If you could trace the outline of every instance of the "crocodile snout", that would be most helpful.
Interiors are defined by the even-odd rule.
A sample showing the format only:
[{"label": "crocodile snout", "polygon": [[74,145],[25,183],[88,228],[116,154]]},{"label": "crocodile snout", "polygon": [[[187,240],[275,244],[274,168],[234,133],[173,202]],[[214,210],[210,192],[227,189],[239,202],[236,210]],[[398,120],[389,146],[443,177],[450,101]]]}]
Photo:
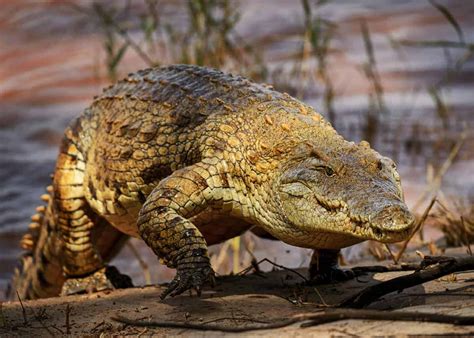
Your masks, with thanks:
[{"label": "crocodile snout", "polygon": [[399,232],[407,230],[411,228],[414,224],[415,218],[405,205],[395,204],[396,205],[391,205],[384,208],[379,212],[375,216],[372,220],[372,224],[379,228],[383,230],[394,232]]}]

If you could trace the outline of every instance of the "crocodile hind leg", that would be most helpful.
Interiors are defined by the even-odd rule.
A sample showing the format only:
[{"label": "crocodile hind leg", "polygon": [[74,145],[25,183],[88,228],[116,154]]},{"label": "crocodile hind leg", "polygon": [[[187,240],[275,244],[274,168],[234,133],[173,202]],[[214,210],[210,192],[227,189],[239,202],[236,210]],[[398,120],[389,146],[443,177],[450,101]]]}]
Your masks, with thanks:
[{"label": "crocodile hind leg", "polygon": [[338,257],[341,250],[319,249],[314,250],[309,268],[310,284],[321,284],[344,281],[354,278],[354,273],[349,269],[340,269],[338,265]]},{"label": "crocodile hind leg", "polygon": [[[130,278],[120,278],[120,273],[110,273],[105,266],[105,260],[96,244],[102,237],[107,236],[105,243],[118,244],[120,235],[93,211],[86,200],[84,188],[84,160],[80,152],[68,136],[72,134],[67,132],[63,142],[58,159],[53,183],[54,195],[54,202],[57,230],[63,246],[62,269],[66,279],[61,294],[67,294],[91,291],[98,291],[119,286],[132,286]],[[113,277],[123,282],[114,284]],[[110,247],[102,252],[103,254],[114,249]],[[110,231],[103,231],[106,227]]]},{"label": "crocodile hind leg", "polygon": [[[116,267],[108,265],[102,265],[98,270],[91,273],[79,276],[69,276],[62,288],[62,294],[67,295],[100,291],[111,289],[115,289],[133,287],[132,281],[130,277],[120,273]],[[92,233],[92,240],[93,246],[104,263],[109,262],[118,252],[129,237],[117,230],[106,221],[104,219],[96,217],[94,221],[94,227]]]}]

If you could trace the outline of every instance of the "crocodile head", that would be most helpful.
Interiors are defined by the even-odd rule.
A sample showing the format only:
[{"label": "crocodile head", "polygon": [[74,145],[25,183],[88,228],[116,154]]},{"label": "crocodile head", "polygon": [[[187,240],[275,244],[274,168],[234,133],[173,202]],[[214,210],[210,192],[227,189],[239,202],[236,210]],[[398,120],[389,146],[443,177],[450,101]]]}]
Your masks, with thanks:
[{"label": "crocodile head", "polygon": [[[274,188],[278,193],[279,206],[285,222],[300,238],[295,243],[310,247],[319,245],[322,237],[328,238],[328,233],[340,243],[325,244],[321,246],[344,247],[365,240],[375,240],[386,243],[401,241],[409,236],[414,223],[414,217],[409,211],[404,201],[399,175],[392,160],[377,153],[364,141],[358,144],[346,141],[338,135],[330,141],[314,139],[310,141],[303,142],[296,146],[284,165]],[[312,235],[320,237],[312,242]],[[301,240],[302,236],[307,238]]]}]

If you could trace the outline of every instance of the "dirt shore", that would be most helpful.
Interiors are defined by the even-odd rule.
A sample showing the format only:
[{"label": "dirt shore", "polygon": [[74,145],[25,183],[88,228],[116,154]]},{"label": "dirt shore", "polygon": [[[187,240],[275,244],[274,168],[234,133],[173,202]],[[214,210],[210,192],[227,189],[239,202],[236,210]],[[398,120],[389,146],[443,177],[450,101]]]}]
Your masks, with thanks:
[{"label": "dirt shore", "polygon": [[[210,322],[228,327],[252,325],[263,322],[268,323],[278,322],[297,314],[316,312],[328,305],[336,304],[370,285],[411,272],[395,272],[371,274],[343,283],[313,287],[301,285],[302,278],[293,271],[280,270],[261,274],[252,274],[241,276],[226,276],[218,278],[216,288],[206,288],[200,298],[187,294],[161,301],[159,296],[163,286],[152,286],[85,295],[18,302],[4,302],[0,308],[0,336],[61,335],[120,335],[183,334],[195,336],[221,336],[223,332],[215,332],[160,328],[139,328],[118,323],[111,318],[117,316],[148,321],[168,321],[201,324]],[[372,304],[369,308],[385,310],[413,311],[455,315],[474,316],[474,272],[465,272],[441,278],[437,280],[407,289],[400,293],[393,293]],[[358,320],[345,320],[310,328],[301,329],[298,324],[275,330],[255,331],[245,334],[276,336],[297,336],[304,334],[323,336],[345,335],[433,335],[446,334],[467,335],[474,334],[474,326],[456,326],[448,324]],[[465,249],[458,249],[453,253],[460,253]],[[304,275],[306,270],[296,270]]]}]

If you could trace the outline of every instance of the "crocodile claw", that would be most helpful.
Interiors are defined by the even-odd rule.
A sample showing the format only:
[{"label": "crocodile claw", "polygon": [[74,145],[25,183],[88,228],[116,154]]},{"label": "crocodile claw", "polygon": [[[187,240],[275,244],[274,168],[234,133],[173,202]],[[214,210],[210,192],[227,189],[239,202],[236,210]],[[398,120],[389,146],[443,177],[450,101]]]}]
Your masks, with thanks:
[{"label": "crocodile claw", "polygon": [[173,297],[183,293],[185,291],[191,289],[195,289],[199,297],[201,294],[201,290],[203,285],[208,281],[213,285],[215,284],[214,273],[210,265],[204,266],[192,269],[189,268],[181,269],[178,266],[177,272],[175,277],[164,292],[159,296],[163,300],[169,295]]}]

